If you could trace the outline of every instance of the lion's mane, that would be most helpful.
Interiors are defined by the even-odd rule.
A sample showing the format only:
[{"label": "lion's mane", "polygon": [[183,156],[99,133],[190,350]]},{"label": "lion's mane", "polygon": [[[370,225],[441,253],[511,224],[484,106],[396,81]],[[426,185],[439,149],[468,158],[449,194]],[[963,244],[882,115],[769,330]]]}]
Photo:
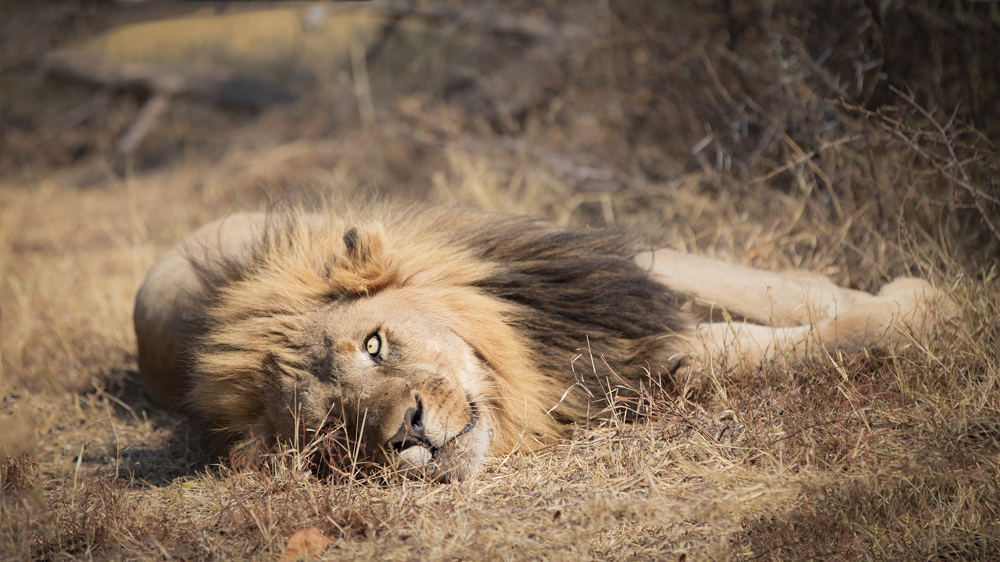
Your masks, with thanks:
[{"label": "lion's mane", "polygon": [[[561,433],[565,422],[581,420],[607,406],[607,396],[638,388],[649,374],[674,370],[681,356],[676,336],[690,324],[680,311],[682,299],[653,279],[633,261],[642,241],[633,232],[622,228],[565,230],[533,218],[459,209],[373,205],[361,210],[283,211],[266,214],[263,231],[243,250],[234,255],[191,260],[205,287],[205,317],[195,320],[191,390],[187,395],[193,409],[230,441],[244,436],[265,404],[271,374],[278,370],[308,372],[322,367],[293,342],[300,341],[304,317],[321,305],[343,299],[361,299],[390,287],[409,287],[420,290],[437,315],[485,361],[492,370],[487,388],[478,389],[497,416],[492,439],[494,451],[508,451],[526,442],[548,441]],[[586,361],[572,363],[581,354]]]}]

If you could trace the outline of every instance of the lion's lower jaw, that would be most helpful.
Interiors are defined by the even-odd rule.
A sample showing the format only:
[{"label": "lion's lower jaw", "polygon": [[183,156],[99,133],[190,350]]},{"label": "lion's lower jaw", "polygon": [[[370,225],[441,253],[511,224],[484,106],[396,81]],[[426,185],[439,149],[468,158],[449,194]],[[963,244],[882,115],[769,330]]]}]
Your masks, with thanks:
[{"label": "lion's lower jaw", "polygon": [[475,474],[482,466],[490,450],[492,429],[487,421],[481,420],[469,432],[456,438],[439,449],[433,450],[423,446],[415,446],[396,453],[392,461],[400,471],[410,476],[445,482],[465,479]]}]

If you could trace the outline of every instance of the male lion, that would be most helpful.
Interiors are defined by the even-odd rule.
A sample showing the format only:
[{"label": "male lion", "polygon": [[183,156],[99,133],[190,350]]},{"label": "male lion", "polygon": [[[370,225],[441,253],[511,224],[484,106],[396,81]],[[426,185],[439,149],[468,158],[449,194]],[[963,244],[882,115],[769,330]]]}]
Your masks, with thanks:
[{"label": "male lion", "polygon": [[[897,348],[926,335],[948,301],[926,281],[906,277],[890,283],[876,295],[838,287],[824,277],[806,273],[769,273],[668,250],[643,251],[641,241],[624,228],[565,230],[533,218],[447,208],[373,206],[362,210],[234,215],[201,228],[154,265],[138,293],[135,312],[139,368],[150,396],[164,405],[184,404],[225,443],[269,447],[342,426],[371,462],[418,469],[434,479],[460,478],[474,473],[488,455],[537,446],[561,436],[566,425],[607,409],[609,397],[631,397],[653,374],[681,380],[686,373],[726,367],[749,370],[779,354],[816,358],[830,349]],[[737,321],[696,323],[698,311],[718,309]],[[589,354],[585,369],[572,363],[579,354]]]}]

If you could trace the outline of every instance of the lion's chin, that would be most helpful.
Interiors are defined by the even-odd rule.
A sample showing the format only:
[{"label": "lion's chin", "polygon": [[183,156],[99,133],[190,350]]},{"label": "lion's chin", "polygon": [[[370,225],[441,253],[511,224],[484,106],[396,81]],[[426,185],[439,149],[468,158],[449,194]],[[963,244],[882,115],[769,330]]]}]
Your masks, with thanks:
[{"label": "lion's chin", "polygon": [[417,468],[426,466],[433,462],[433,453],[430,448],[422,445],[416,445],[401,451],[397,454],[403,462],[403,467],[410,467]]},{"label": "lion's chin", "polygon": [[489,422],[481,418],[469,431],[465,432],[440,448],[434,448],[421,444],[412,446],[395,453],[397,468],[408,476],[444,482],[468,478],[477,472],[485,461],[489,449],[491,433]]}]

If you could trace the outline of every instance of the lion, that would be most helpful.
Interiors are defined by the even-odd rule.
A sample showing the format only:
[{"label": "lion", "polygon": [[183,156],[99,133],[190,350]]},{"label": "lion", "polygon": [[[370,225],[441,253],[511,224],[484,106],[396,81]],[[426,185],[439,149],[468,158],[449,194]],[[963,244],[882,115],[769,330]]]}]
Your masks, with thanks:
[{"label": "lion", "polygon": [[489,456],[536,448],[564,437],[570,424],[613,411],[617,404],[633,404],[641,389],[666,380],[681,388],[695,375],[719,369],[751,371],[778,357],[817,358],[835,349],[850,352],[876,347],[895,351],[929,336],[935,324],[955,313],[945,294],[920,278],[897,278],[876,294],[839,287],[823,276],[805,272],[767,272],[668,249],[649,249],[640,236],[625,228],[566,230],[536,218],[454,208],[376,204],[368,207],[237,214],[202,227],[154,264],[137,294],[134,316],[140,374],[149,395],[162,406],[186,408],[208,428],[221,448],[253,446],[266,451],[287,442],[301,444],[335,426],[346,432],[366,462],[416,471],[436,480],[462,479],[475,473]]}]

